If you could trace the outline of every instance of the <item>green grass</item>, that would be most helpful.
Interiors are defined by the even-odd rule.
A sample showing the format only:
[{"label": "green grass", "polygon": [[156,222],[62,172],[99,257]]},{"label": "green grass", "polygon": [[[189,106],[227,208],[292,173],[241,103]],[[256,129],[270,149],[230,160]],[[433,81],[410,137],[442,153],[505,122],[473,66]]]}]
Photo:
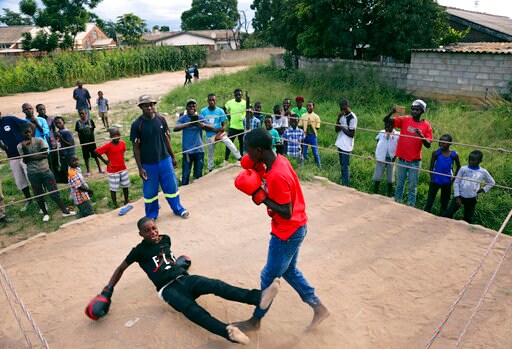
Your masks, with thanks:
[{"label": "green grass", "polygon": [[[349,99],[353,111],[358,117],[358,127],[379,130],[383,128],[382,119],[393,104],[408,106],[415,97],[377,83],[377,76],[371,71],[347,71],[343,68],[335,68],[331,71],[284,71],[271,66],[258,66],[229,76],[221,75],[176,89],[164,97],[157,105],[159,112],[165,114],[171,130],[177,118],[176,114],[183,110],[186,99],[195,98],[199,109],[206,106],[207,93],[216,93],[219,107],[223,106],[232,96],[233,90],[238,87],[248,91],[252,102],[262,101],[264,112],[271,112],[274,104],[281,104],[284,97],[292,98],[302,94],[306,100],[315,100],[315,112],[326,122],[335,123],[339,110],[337,102],[342,97]],[[426,117],[433,127],[435,140],[445,133],[451,133],[455,142],[512,149],[512,121],[509,104],[501,104],[491,108],[474,107],[463,102],[443,103],[427,100],[428,110]],[[323,167],[319,170],[311,160],[302,166],[292,161],[301,180],[311,180],[315,175],[324,176],[336,183],[340,183],[340,165],[334,144],[336,136],[333,126],[322,125],[319,135],[319,146],[330,150],[320,150]],[[48,232],[57,230],[60,225],[72,219],[59,218],[58,214],[47,223],[42,222],[35,204],[27,213],[19,213],[19,204],[7,208],[7,213],[17,219],[15,224],[0,224],[0,234],[11,238],[11,243],[42,231]],[[475,218],[475,223],[497,230],[512,207],[512,192],[494,187],[489,193],[482,195],[478,202]],[[128,139],[130,123],[141,113],[139,109],[130,104],[112,106],[111,123],[122,124],[121,133],[127,144],[128,150],[126,156],[132,182],[130,189],[130,199],[136,200],[142,197],[141,182],[134,164],[130,143]],[[485,151],[482,167],[486,168],[500,185],[512,187],[510,154]],[[372,177],[375,163],[367,159],[354,157],[351,162],[351,186],[360,191],[370,193],[373,188]],[[357,130],[353,154],[368,157],[374,157],[376,132]],[[89,181],[95,192],[94,198],[96,214],[112,210],[107,180]],[[21,193],[16,189],[8,165],[2,158],[0,171],[6,203],[22,199]],[[418,190],[417,208],[423,208],[427,196],[429,175],[421,172]],[[462,165],[467,164],[467,157],[473,147],[452,146],[460,154]],[[181,152],[181,133],[170,133],[175,153]],[[422,168],[427,169],[432,151],[438,147],[435,142],[430,150],[424,148]],[[224,146],[218,144],[215,155],[216,167],[222,163],[224,155]],[[106,132],[96,131],[98,144],[105,143]],[[64,190],[62,196],[67,204],[71,204],[68,190]],[[176,175],[181,178],[181,156],[177,156],[180,166]],[[50,203],[50,212],[57,212],[56,204]],[[66,120],[76,120],[75,114],[65,117]],[[439,212],[438,200],[432,212]],[[77,148],[82,168],[81,150]],[[68,128],[73,128],[74,122],[68,122]],[[91,162],[93,173],[97,165]],[[455,218],[462,219],[460,211]]]},{"label": "green grass", "polygon": [[[189,97],[198,100],[198,110],[206,105],[207,93],[217,93],[217,105],[221,107],[230,99],[235,88],[247,89],[252,102],[262,101],[263,111],[271,114],[274,104],[281,104],[284,97],[304,96],[307,101],[315,101],[315,111],[324,122],[335,123],[339,112],[338,101],[342,96],[350,101],[352,110],[358,117],[358,127],[376,130],[383,129],[382,119],[394,104],[408,106],[416,98],[399,90],[381,85],[375,72],[371,70],[348,70],[343,67],[336,67],[329,71],[288,71],[269,66],[258,66],[245,71],[227,76],[219,76],[173,91],[165,97],[159,106],[159,110],[173,114],[184,109],[184,103]],[[510,105],[492,108],[471,105],[464,102],[442,103],[427,99],[428,109],[426,118],[432,126],[435,140],[445,133],[451,133],[455,142],[507,149],[512,149],[512,118],[509,113]],[[323,167],[319,170],[311,161],[303,166],[295,166],[300,178],[307,181],[317,174],[339,184],[341,178],[339,161],[334,144],[337,136],[332,125],[322,125],[319,136],[319,146],[330,150],[320,150]],[[512,207],[512,192],[494,187],[490,192],[482,195],[479,200],[475,216],[475,223],[497,230]],[[490,172],[497,184],[512,187],[510,154],[484,150],[482,166]],[[351,186],[362,192],[372,193],[373,188],[372,177],[375,163],[367,159],[353,157],[351,161]],[[357,130],[353,154],[368,157],[374,157],[376,132]],[[416,207],[423,208],[427,197],[429,178],[428,174],[421,172]],[[462,165],[467,165],[467,157],[474,148],[457,145],[452,146],[460,155]],[[431,154],[438,146],[434,142],[431,149],[423,148],[422,169],[428,169]],[[215,157],[216,165],[222,162],[225,148],[218,145]],[[173,143],[176,151],[181,150],[181,134],[174,134]],[[433,212],[439,212],[439,199],[433,207]],[[455,218],[462,219],[462,209]]]}]

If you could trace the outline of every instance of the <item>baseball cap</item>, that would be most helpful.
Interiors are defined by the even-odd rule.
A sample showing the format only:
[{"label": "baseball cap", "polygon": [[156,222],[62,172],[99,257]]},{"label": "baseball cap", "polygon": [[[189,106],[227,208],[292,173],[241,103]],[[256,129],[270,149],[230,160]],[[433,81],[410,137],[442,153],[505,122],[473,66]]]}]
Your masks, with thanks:
[{"label": "baseball cap", "polygon": [[155,100],[152,96],[145,94],[147,95],[141,95],[139,98],[138,104],[136,105],[140,106],[142,104],[157,103],[156,98]]},{"label": "baseball cap", "polygon": [[197,101],[196,103],[195,99],[188,99],[186,103],[186,107],[187,106],[191,103],[193,103],[197,105]]}]

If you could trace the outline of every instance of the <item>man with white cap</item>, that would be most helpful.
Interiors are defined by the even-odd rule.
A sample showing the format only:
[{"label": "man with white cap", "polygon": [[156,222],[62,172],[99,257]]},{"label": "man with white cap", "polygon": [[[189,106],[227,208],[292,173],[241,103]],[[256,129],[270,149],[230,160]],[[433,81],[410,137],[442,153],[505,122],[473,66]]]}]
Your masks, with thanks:
[{"label": "man with white cap", "polygon": [[169,135],[170,131],[166,120],[155,111],[156,100],[148,95],[141,95],[139,99],[138,105],[141,109],[143,114],[136,119],[131,126],[130,139],[133,145],[133,150],[140,177],[143,179],[143,193],[145,205],[145,216],[154,219],[158,217],[159,210],[158,197],[159,186],[161,186],[165,197],[174,213],[183,218],[188,218],[189,212],[181,205],[177,179],[174,170],[177,166],[177,161],[171,146]]},{"label": "man with white cap", "polygon": [[427,120],[420,118],[426,109],[426,104],[423,100],[417,99],[411,104],[411,112],[412,116],[408,115],[395,117],[391,117],[398,110],[396,104],[385,117],[383,121],[386,122],[393,121],[393,128],[400,128],[401,132],[401,136],[398,141],[396,152],[396,156],[398,159],[396,172],[397,176],[395,195],[395,201],[402,202],[406,179],[408,178],[408,193],[407,204],[414,207],[416,200],[416,191],[419,175],[419,169],[421,166],[421,157],[422,145],[430,149],[433,136],[431,127]]}]

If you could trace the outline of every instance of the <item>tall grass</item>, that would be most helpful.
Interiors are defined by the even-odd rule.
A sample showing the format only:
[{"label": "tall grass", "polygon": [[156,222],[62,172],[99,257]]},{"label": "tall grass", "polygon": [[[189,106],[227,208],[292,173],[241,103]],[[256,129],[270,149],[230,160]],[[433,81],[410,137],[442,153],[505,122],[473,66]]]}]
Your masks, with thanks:
[{"label": "tall grass", "polygon": [[[198,102],[198,109],[205,107],[208,93],[217,93],[218,106],[222,106],[232,97],[233,90],[238,87],[248,91],[252,102],[262,101],[264,111],[271,114],[274,104],[281,104],[284,97],[304,96],[305,100],[315,101],[315,111],[323,121],[335,123],[339,112],[338,101],[342,96],[350,101],[352,110],[358,117],[358,127],[376,130],[384,129],[382,120],[393,104],[409,106],[415,97],[378,83],[379,78],[373,70],[348,70],[343,67],[335,67],[331,70],[290,71],[268,66],[259,66],[254,68],[228,76],[219,76],[175,90],[165,97],[159,109],[172,113],[183,110],[185,101],[189,98],[195,98]],[[435,140],[445,133],[451,133],[455,142],[507,149],[512,149],[512,120],[508,107],[501,106],[485,108],[472,106],[461,102],[443,104],[427,99],[428,111],[425,117],[432,126]],[[341,178],[339,161],[334,144],[337,135],[333,126],[322,125],[319,134],[319,146],[330,150],[320,150],[323,167],[318,169],[312,160],[302,166],[295,166],[301,179],[310,179],[315,175],[324,176],[339,184]],[[495,188],[479,198],[474,222],[497,230],[512,207],[512,192]],[[512,187],[512,163],[509,154],[484,150],[482,166],[490,172],[498,184]],[[370,159],[353,157],[351,161],[351,186],[360,191],[371,193],[373,189],[372,177],[375,164]],[[353,154],[367,157],[374,156],[376,141],[374,132],[357,130]],[[416,207],[423,209],[428,191],[429,175],[421,173]],[[466,165],[468,156],[474,147],[452,146],[460,155],[462,165]],[[431,154],[439,146],[434,142],[431,149],[423,149],[422,168],[428,169]],[[221,144],[217,149],[215,158],[216,164],[222,163],[224,148]],[[181,135],[173,138],[173,143],[179,150]],[[432,212],[439,212],[438,200]],[[460,211],[455,217],[459,220],[462,216]]]},{"label": "tall grass", "polygon": [[149,47],[138,47],[127,49],[120,49],[99,51],[63,52],[41,58],[23,58],[17,62],[16,66],[12,67],[5,65],[0,65],[0,95],[34,91],[44,91],[60,87],[73,86],[77,80],[82,80],[87,83],[97,83],[103,81],[167,71],[174,71],[184,69],[186,65],[195,62],[204,62],[206,58],[206,50],[198,47],[187,47],[151,46]]}]

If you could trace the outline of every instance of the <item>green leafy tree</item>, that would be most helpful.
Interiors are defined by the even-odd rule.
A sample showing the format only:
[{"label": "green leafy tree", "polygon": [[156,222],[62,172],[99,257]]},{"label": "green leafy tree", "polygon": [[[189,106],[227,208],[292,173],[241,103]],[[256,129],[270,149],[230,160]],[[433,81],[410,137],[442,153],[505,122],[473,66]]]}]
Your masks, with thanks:
[{"label": "green leafy tree", "polygon": [[49,52],[54,51],[59,45],[59,35],[55,33],[49,34],[42,30],[40,30],[37,34],[32,41],[32,47],[40,51],[44,51]]},{"label": "green leafy tree", "polygon": [[33,23],[31,18],[26,16],[24,16],[18,13],[6,8],[3,8],[4,15],[0,15],[0,23],[2,23],[8,26],[23,25],[32,25]]},{"label": "green leafy tree", "polygon": [[21,48],[25,51],[30,51],[32,48],[32,42],[33,38],[30,32],[23,32],[22,35]]},{"label": "green leafy tree", "polygon": [[170,30],[169,26],[168,26],[162,25],[164,26],[160,26],[160,31],[163,32],[169,32]]},{"label": "green leafy tree", "polygon": [[[43,7],[39,8],[34,0],[24,0],[20,2],[20,9],[24,14],[33,18],[35,24],[40,28],[49,27],[52,33],[58,36],[60,42],[59,46],[64,49],[73,48],[74,44],[74,39],[78,33],[84,31],[86,23],[91,19],[91,14],[90,10],[96,7],[102,0],[41,0]],[[40,42],[44,41],[42,38]]]},{"label": "green leafy tree", "polygon": [[161,28],[157,25],[155,25],[152,27],[152,31],[159,31],[160,29]]},{"label": "green leafy tree", "polygon": [[238,1],[236,0],[193,0],[191,9],[182,13],[181,18],[182,23],[180,27],[184,30],[216,30],[231,29],[235,27],[240,16],[237,9]]},{"label": "green leafy tree", "polygon": [[136,45],[140,43],[144,32],[146,29],[146,24],[144,20],[137,16],[131,13],[117,17],[116,28],[118,34],[122,35],[122,39],[126,44],[131,45]]}]

